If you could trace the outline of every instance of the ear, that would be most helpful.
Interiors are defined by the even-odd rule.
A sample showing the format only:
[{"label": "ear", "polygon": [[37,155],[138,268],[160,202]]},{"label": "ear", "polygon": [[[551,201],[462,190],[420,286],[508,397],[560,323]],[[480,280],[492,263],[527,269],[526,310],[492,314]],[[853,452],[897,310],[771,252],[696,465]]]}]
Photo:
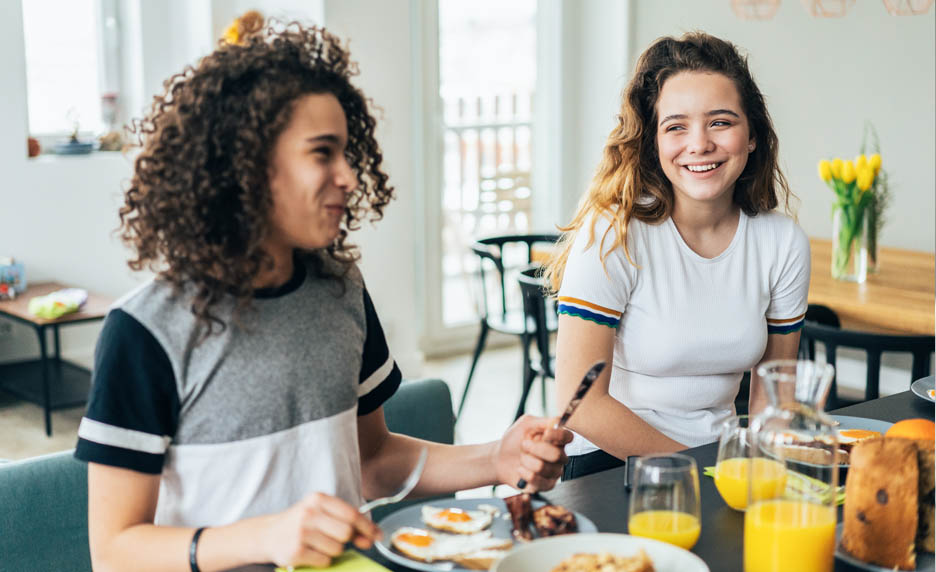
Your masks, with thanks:
[{"label": "ear", "polygon": [[756,142],[753,138],[749,141],[748,148],[749,153],[753,152],[755,150],[756,146]]}]

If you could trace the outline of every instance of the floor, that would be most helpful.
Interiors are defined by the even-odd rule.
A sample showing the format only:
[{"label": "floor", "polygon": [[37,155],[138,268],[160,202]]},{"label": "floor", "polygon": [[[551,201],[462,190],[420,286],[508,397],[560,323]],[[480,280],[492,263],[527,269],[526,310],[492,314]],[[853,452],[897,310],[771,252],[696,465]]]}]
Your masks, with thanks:
[{"label": "floor", "polygon": [[[456,442],[461,443],[478,443],[497,439],[511,424],[520,393],[521,363],[519,348],[514,347],[489,349],[483,353],[476,370],[462,418],[456,426]],[[78,425],[84,412],[83,406],[52,412],[53,436],[45,436],[42,410],[39,406],[20,401],[0,390],[0,459],[20,459],[71,448],[75,445]],[[471,357],[466,355],[427,361],[422,377],[437,377],[448,382],[452,392],[455,410],[461,396]],[[528,400],[528,413],[543,414],[540,386],[537,382]],[[547,396],[551,405],[553,382],[547,383]]]}]

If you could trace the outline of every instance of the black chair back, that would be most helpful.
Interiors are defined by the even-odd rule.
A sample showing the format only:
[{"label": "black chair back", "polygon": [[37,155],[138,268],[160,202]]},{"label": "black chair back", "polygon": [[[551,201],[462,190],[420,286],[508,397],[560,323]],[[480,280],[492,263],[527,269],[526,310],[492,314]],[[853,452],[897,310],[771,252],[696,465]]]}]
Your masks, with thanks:
[{"label": "black chair back", "polygon": [[524,413],[527,399],[534,380],[537,376],[541,378],[543,397],[543,407],[546,408],[545,397],[545,380],[549,378],[556,379],[553,367],[553,357],[550,347],[549,338],[550,332],[556,329],[550,326],[555,320],[549,320],[548,312],[552,312],[555,319],[555,307],[548,309],[548,295],[541,275],[543,267],[537,264],[531,264],[522,269],[518,277],[522,295],[524,315],[528,338],[532,339],[539,355],[538,362],[528,357],[525,365],[522,391],[515,418],[517,418]]},{"label": "black chair back", "polygon": [[[877,399],[880,395],[880,373],[882,352],[910,353],[912,357],[911,381],[930,375],[931,354],[936,346],[936,337],[929,335],[891,335],[841,329],[838,317],[831,309],[820,305],[809,305],[802,337],[801,352],[804,347],[809,359],[815,359],[815,342],[820,342],[825,346],[826,361],[834,367],[836,365],[837,351],[840,347],[862,350],[866,355],[867,370],[864,400]],[[837,396],[837,384],[838,372],[833,379],[828,408],[832,409],[849,404]]]}]

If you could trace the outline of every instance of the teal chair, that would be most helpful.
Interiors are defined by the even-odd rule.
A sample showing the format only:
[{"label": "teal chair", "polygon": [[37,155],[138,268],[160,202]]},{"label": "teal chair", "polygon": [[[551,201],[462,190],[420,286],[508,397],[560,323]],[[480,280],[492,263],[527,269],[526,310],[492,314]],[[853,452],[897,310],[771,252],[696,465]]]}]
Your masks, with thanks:
[{"label": "teal chair", "polygon": [[[91,572],[87,522],[87,469],[85,463],[75,460],[71,450],[0,465],[0,570],[20,571],[33,570],[66,570],[74,572]],[[454,440],[454,416],[448,386],[440,379],[405,381],[384,407],[388,427],[393,431],[428,440],[452,444]],[[402,506],[405,502],[374,511],[375,521]]]}]

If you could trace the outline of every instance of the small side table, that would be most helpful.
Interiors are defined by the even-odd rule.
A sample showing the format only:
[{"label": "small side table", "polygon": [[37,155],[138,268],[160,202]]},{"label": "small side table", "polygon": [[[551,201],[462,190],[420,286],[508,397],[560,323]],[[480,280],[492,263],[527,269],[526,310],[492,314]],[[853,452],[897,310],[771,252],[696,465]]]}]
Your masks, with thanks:
[{"label": "small side table", "polygon": [[[0,300],[0,315],[33,327],[39,339],[39,359],[0,365],[0,388],[20,398],[42,406],[44,411],[46,435],[52,435],[51,412],[58,409],[77,406],[86,402],[90,386],[90,370],[61,359],[59,330],[61,326],[103,320],[113,299],[88,292],[88,299],[80,311],[52,320],[41,318],[31,314],[27,311],[29,299],[71,286],[53,282],[31,284],[25,292],[13,300]],[[46,329],[51,329],[54,337],[54,355],[49,357],[46,336]]]}]

